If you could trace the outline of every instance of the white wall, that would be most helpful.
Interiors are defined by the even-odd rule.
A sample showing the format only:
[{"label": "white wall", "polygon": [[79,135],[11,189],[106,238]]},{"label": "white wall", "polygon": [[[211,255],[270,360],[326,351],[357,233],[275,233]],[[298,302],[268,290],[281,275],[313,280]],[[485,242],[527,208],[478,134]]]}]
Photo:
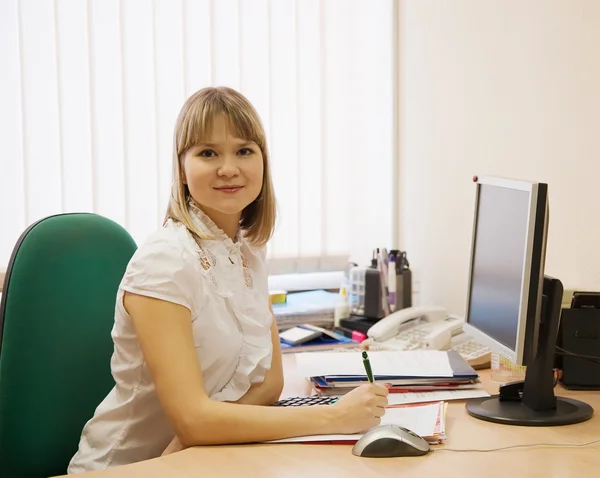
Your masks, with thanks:
[{"label": "white wall", "polygon": [[474,190],[472,175],[496,175],[548,182],[551,206],[546,272],[561,279],[566,288],[600,289],[600,41],[600,2],[579,0],[404,0],[400,8],[400,132],[400,244],[407,250],[420,287],[420,303],[445,305],[454,313],[464,313],[473,214]]}]

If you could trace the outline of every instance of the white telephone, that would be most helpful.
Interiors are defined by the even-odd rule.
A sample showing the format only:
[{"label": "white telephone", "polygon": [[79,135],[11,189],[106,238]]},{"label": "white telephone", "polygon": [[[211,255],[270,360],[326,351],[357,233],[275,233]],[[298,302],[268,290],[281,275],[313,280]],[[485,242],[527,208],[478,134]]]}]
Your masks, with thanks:
[{"label": "white telephone", "polygon": [[397,311],[382,319],[370,328],[367,333],[368,338],[361,344],[367,346],[371,350],[412,350],[419,349],[442,350],[457,350],[474,368],[480,368],[488,365],[491,357],[490,350],[462,331],[464,321],[462,318],[448,314],[444,308],[435,306],[428,306],[424,307],[411,307]]}]

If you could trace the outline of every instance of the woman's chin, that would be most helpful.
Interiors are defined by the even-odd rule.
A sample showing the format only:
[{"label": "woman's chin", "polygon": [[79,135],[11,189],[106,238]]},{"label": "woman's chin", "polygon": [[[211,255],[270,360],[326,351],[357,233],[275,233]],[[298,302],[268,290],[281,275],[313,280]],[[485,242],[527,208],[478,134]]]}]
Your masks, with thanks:
[{"label": "woman's chin", "polygon": [[240,216],[246,206],[245,204],[224,204],[222,203],[214,206],[217,206],[208,208],[210,210],[224,216]]}]

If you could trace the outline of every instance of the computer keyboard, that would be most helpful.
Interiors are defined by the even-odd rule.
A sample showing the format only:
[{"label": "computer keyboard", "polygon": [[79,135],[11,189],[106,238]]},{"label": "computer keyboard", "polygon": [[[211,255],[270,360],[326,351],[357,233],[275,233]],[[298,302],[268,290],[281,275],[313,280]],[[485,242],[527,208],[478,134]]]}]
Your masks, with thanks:
[{"label": "computer keyboard", "polygon": [[467,339],[452,345],[451,349],[457,351],[473,368],[482,368],[488,366],[491,361],[491,352],[489,348],[470,337],[465,334],[461,334],[467,337],[457,337],[457,339]]}]

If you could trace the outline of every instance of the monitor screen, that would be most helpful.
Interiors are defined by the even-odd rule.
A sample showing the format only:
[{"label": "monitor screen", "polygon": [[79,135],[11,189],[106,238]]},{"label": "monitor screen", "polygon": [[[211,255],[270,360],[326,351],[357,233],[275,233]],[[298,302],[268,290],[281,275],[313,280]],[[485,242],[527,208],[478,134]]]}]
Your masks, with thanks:
[{"label": "monitor screen", "polygon": [[519,319],[521,313],[523,280],[526,257],[530,203],[531,199],[529,191],[485,184],[480,184],[476,216],[468,309],[468,322],[475,327],[509,349],[516,350]]}]

